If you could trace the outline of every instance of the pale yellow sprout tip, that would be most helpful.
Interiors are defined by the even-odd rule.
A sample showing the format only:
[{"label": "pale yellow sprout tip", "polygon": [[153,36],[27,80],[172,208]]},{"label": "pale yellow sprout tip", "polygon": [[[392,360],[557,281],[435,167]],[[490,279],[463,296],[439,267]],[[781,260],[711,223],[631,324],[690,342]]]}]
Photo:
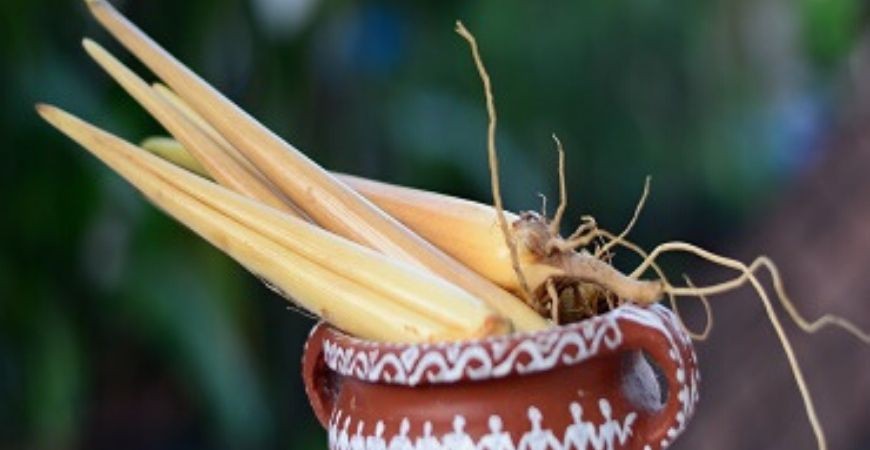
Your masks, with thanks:
[{"label": "pale yellow sprout tip", "polygon": [[53,105],[42,103],[37,103],[35,106],[36,110],[41,117],[48,122],[56,127],[60,128],[60,125],[66,120],[73,118],[70,114],[63,110]]},{"label": "pale yellow sprout tip", "polygon": [[74,122],[78,119],[65,111],[53,105],[41,103],[37,103],[35,107],[38,114],[46,121],[54,127],[65,134],[71,122]]},{"label": "pale yellow sprout tip", "polygon": [[42,103],[37,103],[35,106],[37,113],[45,120],[52,124],[56,123],[60,116],[64,115],[66,113],[64,111],[53,105]]},{"label": "pale yellow sprout tip", "polygon": [[97,59],[102,56],[110,56],[108,52],[98,43],[90,38],[86,37],[82,39],[82,45],[85,50],[92,58]]},{"label": "pale yellow sprout tip", "polygon": [[83,37],[81,42],[86,51],[91,52],[99,48],[99,46],[95,41],[90,38],[87,37]]}]

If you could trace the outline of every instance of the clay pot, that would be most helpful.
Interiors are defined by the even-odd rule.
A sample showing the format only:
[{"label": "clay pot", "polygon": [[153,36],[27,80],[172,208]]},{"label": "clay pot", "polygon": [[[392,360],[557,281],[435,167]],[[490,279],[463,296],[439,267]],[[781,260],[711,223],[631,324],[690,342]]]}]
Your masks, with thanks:
[{"label": "clay pot", "polygon": [[402,345],[371,342],[353,338],[323,323],[313,329],[304,351],[303,372],[307,395],[319,420],[328,431],[330,449],[600,449],[659,449],[667,447],[684,429],[698,399],[697,360],[689,337],[684,333],[672,311],[657,305],[647,308],[624,306],[592,319],[531,334],[519,334],[474,341],[426,345]]}]

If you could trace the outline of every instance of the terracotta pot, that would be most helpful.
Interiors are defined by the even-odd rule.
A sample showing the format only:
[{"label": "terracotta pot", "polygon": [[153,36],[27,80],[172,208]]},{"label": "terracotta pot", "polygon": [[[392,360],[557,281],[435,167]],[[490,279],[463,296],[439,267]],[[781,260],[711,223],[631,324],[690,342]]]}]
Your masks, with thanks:
[{"label": "terracotta pot", "polygon": [[667,447],[684,429],[697,401],[699,379],[696,358],[691,342],[670,310],[657,305],[647,308],[626,306],[592,319],[531,334],[518,334],[475,341],[425,345],[402,345],[371,342],[353,338],[323,323],[313,329],[304,351],[303,372],[307,395],[320,422],[328,431],[330,449],[354,449],[659,449]]}]

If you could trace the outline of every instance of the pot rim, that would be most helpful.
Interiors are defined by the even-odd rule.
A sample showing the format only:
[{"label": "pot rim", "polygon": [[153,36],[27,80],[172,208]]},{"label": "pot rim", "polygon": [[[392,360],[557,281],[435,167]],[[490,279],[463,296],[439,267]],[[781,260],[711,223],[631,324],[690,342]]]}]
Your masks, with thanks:
[{"label": "pot rim", "polygon": [[323,322],[314,327],[310,339],[322,339],[323,360],[328,367],[338,374],[370,382],[412,386],[492,379],[536,373],[579,364],[623,346],[626,327],[638,326],[649,328],[664,335],[672,347],[678,342],[691,348],[690,338],[679,325],[679,320],[671,310],[659,304],[643,307],[626,303],[606,313],[581,321],[532,332],[516,332],[507,335],[465,340],[433,343],[401,343],[372,341],[351,336]]}]

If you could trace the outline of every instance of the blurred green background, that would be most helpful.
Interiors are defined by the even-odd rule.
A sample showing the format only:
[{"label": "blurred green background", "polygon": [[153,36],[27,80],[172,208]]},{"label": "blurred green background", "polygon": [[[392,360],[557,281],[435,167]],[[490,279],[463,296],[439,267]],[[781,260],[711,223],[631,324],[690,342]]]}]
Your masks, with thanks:
[{"label": "blurred green background", "polygon": [[[861,110],[870,79],[866,70],[870,7],[860,0],[671,0],[512,2],[363,2],[307,0],[126,0],[113,3],[155,39],[267,125],[328,168],[490,202],[484,142],[486,122],[481,87],[464,42],[452,30],[459,18],[476,34],[493,79],[500,118],[499,142],[506,201],[512,210],[539,209],[539,192],[556,201],[556,155],[549,135],[557,132],[567,148],[571,219],[590,214],[615,231],[628,219],[647,175],[653,175],[652,196],[634,237],[646,245],[670,239],[689,240],[728,252],[739,249],[796,185],[832,156],[839,129]],[[91,62],[79,46],[82,36],[96,38],[142,74],[148,74],[88,16],[83,2],[5,0],[0,3],[1,104],[0,199],[2,203],[0,267],[0,448],[62,449],[325,448],[325,435],[314,420],[302,391],[299,370],[302,343],[312,323],[229,260],[152,207],[108,169],[37,118],[32,105],[38,101],[54,103],[134,142],[163,131]],[[797,434],[812,448],[799,405],[792,399],[794,423],[776,432]],[[847,448],[868,448],[870,441],[836,428]],[[870,420],[866,399],[858,401],[857,419]],[[866,350],[850,345],[853,359],[868,359]],[[742,332],[721,323],[725,339]],[[716,410],[716,402],[702,398],[701,409]],[[870,200],[850,199],[870,212]],[[867,325],[867,307],[854,319]],[[757,327],[767,326],[755,308]],[[780,383],[791,393],[786,371]]]}]

